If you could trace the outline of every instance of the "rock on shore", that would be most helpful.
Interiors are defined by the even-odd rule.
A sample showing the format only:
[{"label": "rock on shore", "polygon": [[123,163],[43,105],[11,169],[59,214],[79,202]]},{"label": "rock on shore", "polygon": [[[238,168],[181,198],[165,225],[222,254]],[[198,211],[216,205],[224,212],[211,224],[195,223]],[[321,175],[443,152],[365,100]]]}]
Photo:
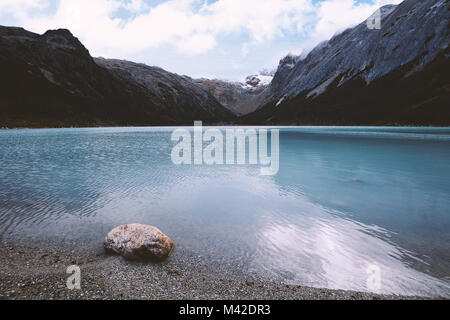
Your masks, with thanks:
[{"label": "rock on shore", "polygon": [[119,254],[128,260],[155,260],[160,261],[166,259],[170,254],[174,245],[171,239],[154,226],[138,224],[126,224],[115,228],[108,233],[104,241],[104,247],[107,252]]}]

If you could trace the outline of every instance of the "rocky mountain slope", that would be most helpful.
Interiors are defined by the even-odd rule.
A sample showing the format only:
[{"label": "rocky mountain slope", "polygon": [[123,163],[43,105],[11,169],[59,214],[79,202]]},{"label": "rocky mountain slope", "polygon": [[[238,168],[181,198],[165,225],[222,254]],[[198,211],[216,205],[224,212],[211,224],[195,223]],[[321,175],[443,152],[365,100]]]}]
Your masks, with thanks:
[{"label": "rocky mountain slope", "polygon": [[203,78],[193,80],[210,93],[225,107],[237,115],[241,116],[253,112],[257,108],[261,94],[269,85],[273,77],[268,71],[267,73],[249,76],[242,82],[233,82],[216,79],[207,79]]},{"label": "rocky mountain slope", "polygon": [[260,104],[255,112],[242,118],[241,122],[249,124],[321,124],[372,125],[388,124],[421,125],[450,125],[450,67],[449,63],[450,21],[450,0],[430,0],[424,1],[406,0],[397,6],[386,6],[381,9],[381,29],[369,29],[365,21],[353,28],[347,30],[320,44],[304,58],[289,56],[282,60],[271,84],[260,95]]},{"label": "rocky mountain slope", "polygon": [[220,123],[233,120],[235,116],[220,104],[213,96],[196,84],[186,78],[154,67],[114,60],[93,59],[86,48],[67,30],[51,30],[42,35],[29,32],[21,28],[0,27],[0,127],[35,126],[45,127],[64,126],[119,125],[156,125],[191,124],[199,118],[207,123]]},{"label": "rocky mountain slope", "polygon": [[158,67],[154,67],[128,61],[112,59],[95,58],[94,61],[99,65],[109,70],[119,78],[144,88],[149,98],[160,112],[165,112],[165,108],[170,108],[175,119],[185,119],[209,121],[229,121],[232,117],[230,111],[226,109],[209,93],[187,76],[182,76],[168,72]]}]

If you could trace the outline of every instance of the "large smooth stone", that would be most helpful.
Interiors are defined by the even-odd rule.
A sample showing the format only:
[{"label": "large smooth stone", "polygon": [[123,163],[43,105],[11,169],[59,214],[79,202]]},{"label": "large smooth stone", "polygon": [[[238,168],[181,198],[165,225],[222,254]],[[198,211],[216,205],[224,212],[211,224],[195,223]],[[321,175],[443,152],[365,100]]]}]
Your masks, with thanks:
[{"label": "large smooth stone", "polygon": [[115,228],[108,233],[104,241],[104,247],[107,252],[119,254],[128,260],[155,260],[160,261],[166,259],[170,254],[174,245],[171,239],[154,226],[138,224],[126,224]]}]

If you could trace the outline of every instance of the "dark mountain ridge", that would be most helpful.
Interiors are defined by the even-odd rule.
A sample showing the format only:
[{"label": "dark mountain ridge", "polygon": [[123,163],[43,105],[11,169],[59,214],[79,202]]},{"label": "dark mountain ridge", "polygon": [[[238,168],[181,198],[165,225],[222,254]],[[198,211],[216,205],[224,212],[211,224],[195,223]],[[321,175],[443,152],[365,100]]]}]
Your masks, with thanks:
[{"label": "dark mountain ridge", "polygon": [[199,86],[181,76],[156,68],[140,65],[143,70],[158,70],[158,72],[147,72],[147,78],[153,78],[155,90],[149,90],[149,86],[144,82],[127,76],[100,59],[94,60],[84,46],[67,29],[52,30],[40,35],[19,28],[7,27],[0,27],[0,119],[0,127],[35,127],[118,125],[191,125],[194,120],[200,119],[207,123],[220,123],[233,120],[235,116],[225,108],[211,95]]}]

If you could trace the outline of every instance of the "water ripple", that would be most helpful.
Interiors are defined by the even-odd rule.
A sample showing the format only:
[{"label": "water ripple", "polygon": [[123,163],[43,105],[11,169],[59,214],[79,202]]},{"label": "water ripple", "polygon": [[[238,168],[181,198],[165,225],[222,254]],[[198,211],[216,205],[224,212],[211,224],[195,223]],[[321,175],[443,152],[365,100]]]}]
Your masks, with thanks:
[{"label": "water ripple", "polygon": [[343,289],[367,290],[367,269],[375,264],[381,271],[381,292],[449,296],[450,252],[450,130],[443,128],[282,128],[280,136],[280,172],[274,177],[259,176],[259,166],[174,166],[170,160],[172,128],[123,128],[12,130],[0,131],[0,237],[18,239],[59,237],[67,239],[89,238],[100,244],[106,231],[118,224],[136,222],[156,225],[171,236],[177,244],[221,261],[232,261],[233,265],[288,283]]}]

